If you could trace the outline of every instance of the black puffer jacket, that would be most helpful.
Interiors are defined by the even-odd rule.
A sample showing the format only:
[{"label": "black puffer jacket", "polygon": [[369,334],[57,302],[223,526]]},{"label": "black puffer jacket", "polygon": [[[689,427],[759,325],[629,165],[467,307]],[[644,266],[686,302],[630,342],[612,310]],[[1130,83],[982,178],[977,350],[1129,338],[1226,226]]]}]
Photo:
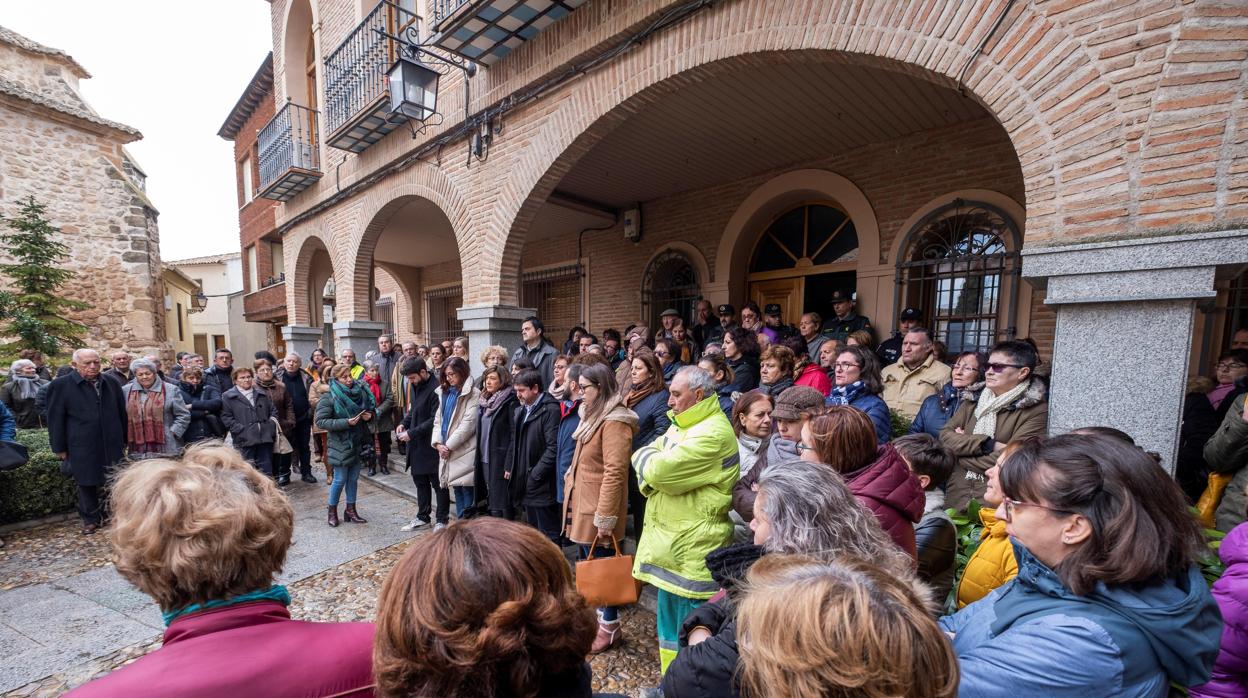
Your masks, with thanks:
[{"label": "black puffer jacket", "polygon": [[919,578],[932,589],[937,604],[943,604],[948,597],[953,585],[956,568],[957,534],[956,526],[943,512],[944,495],[939,491],[926,492],[928,506],[922,519],[915,527],[916,546]]},{"label": "black puffer jacket", "polygon": [[222,396],[213,383],[202,383],[195,385],[185,382],[179,382],[179,388],[183,399],[190,408],[191,420],[183,436],[184,443],[189,444],[205,439],[225,437],[225,428],[220,416],[223,407]]},{"label": "black puffer jacket", "polygon": [[[679,632],[680,652],[664,674],[662,688],[664,698],[703,698],[709,696],[728,698],[739,695],[738,687],[734,681],[738,663],[738,652],[735,634],[735,605],[733,596],[749,569],[765,552],[761,546],[750,544],[726,546],[706,556],[706,564],[713,578],[723,589],[722,596],[697,608],[686,617]],[[691,647],[687,643],[689,632],[700,625],[712,631],[712,637]]]},{"label": "black puffer jacket", "polygon": [[555,480],[558,426],[561,420],[561,412],[558,402],[543,392],[527,415],[524,405],[518,402],[514,409],[511,433],[512,440],[507,469],[513,489],[512,495],[525,506],[551,506],[557,504]]}]

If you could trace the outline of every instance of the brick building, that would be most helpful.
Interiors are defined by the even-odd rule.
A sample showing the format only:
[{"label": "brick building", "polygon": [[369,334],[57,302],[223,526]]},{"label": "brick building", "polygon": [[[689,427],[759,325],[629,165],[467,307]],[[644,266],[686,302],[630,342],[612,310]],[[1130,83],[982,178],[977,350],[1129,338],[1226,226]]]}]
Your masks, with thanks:
[{"label": "brick building", "polygon": [[[69,257],[64,266],[77,274],[65,287],[64,296],[89,303],[88,309],[70,314],[73,319],[87,326],[88,345],[101,351],[124,349],[141,354],[170,351],[166,330],[165,288],[159,250],[158,213],[145,192],[145,174],[123,146],[143,137],[135,128],[101,117],[82,97],[78,83],[91,75],[66,52],[39,44],[0,26],[0,143],[0,215],[16,216],[21,201],[32,195],[47,207],[47,218],[63,232],[62,242],[69,246]],[[10,258],[0,253],[0,263],[10,263]]]},{"label": "brick building", "polygon": [[[887,332],[900,308],[917,304],[949,347],[983,347],[1006,337],[1033,337],[1053,363],[1052,429],[1103,422],[1126,430],[1167,457],[1173,454],[1186,375],[1209,369],[1209,358],[1248,317],[1243,269],[1248,262],[1248,119],[1243,108],[1248,52],[1248,9],[1230,0],[975,0],[899,3],[888,0],[634,0],[425,0],[272,0],[273,46],[270,93],[242,118],[261,133],[247,186],[261,196],[268,245],[282,245],[285,338],[297,349],[329,340],[328,316],[336,343],[364,348],[389,320],[402,338],[468,334],[474,346],[516,343],[518,320],[536,309],[556,336],[576,323],[598,330],[656,318],[668,305],[687,310],[695,300],[780,302],[791,321],[804,309],[824,311],[832,289],[856,290],[860,309]],[[421,62],[439,74],[436,115],[417,123],[391,111],[386,69],[419,41]],[[377,303],[382,283],[394,289],[391,305]],[[332,315],[324,293],[333,278]],[[257,267],[273,263],[259,250]]]}]

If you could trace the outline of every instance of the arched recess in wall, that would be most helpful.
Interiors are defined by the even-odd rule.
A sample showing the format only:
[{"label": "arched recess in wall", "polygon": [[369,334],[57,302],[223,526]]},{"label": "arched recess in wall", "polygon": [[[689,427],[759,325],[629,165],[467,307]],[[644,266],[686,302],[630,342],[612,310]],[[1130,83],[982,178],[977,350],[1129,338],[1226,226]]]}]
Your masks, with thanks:
[{"label": "arched recess in wall", "polygon": [[830,171],[818,169],[801,169],[778,175],[754,189],[737,207],[724,229],[719,242],[714,278],[717,286],[727,286],[729,300],[737,305],[745,300],[748,292],[746,271],[757,242],[771,222],[783,213],[807,202],[832,202],[852,220],[858,239],[858,259],[860,264],[871,264],[879,258],[880,238],[878,224],[874,211],[865,194],[848,178]]},{"label": "arched recess in wall", "polygon": [[661,326],[660,314],[666,309],[674,307],[683,318],[696,317],[696,303],[702,299],[702,286],[710,280],[709,267],[702,253],[694,246],[684,242],[673,241],[660,246],[646,263],[641,286],[642,318],[652,328]]},{"label": "arched recess in wall", "polygon": [[282,51],[284,75],[284,95],[279,95],[278,108],[288,99],[298,105],[317,110],[320,99],[317,78],[317,53],[313,29],[316,25],[315,10],[310,0],[292,0],[289,6],[282,36]]},{"label": "arched recess in wall", "polygon": [[333,307],[333,295],[327,298],[325,292],[328,283],[335,278],[335,272],[328,248],[321,237],[315,234],[309,234],[300,242],[294,256],[293,291],[293,305],[288,310],[291,325],[321,327],[327,325],[326,318],[327,306]]},{"label": "arched recess in wall", "polygon": [[888,257],[896,271],[893,316],[897,316],[902,308],[913,307],[922,310],[925,323],[952,353],[969,350],[986,350],[998,341],[1026,335],[1032,296],[1031,288],[1021,280],[1021,250],[1023,239],[1024,208],[1005,195],[989,190],[969,189],[948,193],[923,204],[900,228]]}]

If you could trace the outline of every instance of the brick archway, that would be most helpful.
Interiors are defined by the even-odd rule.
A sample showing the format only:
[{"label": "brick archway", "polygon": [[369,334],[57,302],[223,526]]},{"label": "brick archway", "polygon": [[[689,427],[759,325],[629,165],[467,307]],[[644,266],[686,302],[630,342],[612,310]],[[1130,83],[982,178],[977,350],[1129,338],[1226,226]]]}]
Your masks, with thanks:
[{"label": "brick archway", "polygon": [[335,263],[335,258],[324,241],[327,237],[322,230],[312,230],[305,233],[294,241],[290,248],[294,251],[293,262],[288,261],[287,268],[294,270],[287,288],[288,325],[315,326],[319,324],[319,318],[313,313],[320,308],[313,301],[313,293],[320,297],[321,289],[315,287],[317,281],[312,278],[314,256],[323,252],[330,260],[331,276],[336,279],[342,278],[341,271]]},{"label": "brick archway", "polygon": [[[681,29],[656,36],[617,61],[617,69],[589,74],[566,94],[558,106],[525,131],[534,135],[524,151],[508,161],[507,174],[494,194],[491,220],[483,233],[504,250],[500,260],[480,259],[482,278],[498,278],[498,286],[480,287],[467,303],[515,304],[521,252],[529,225],[558,182],[580,158],[633,113],[690,81],[705,79],[749,63],[781,59],[789,51],[817,52],[828,60],[890,70],[952,87],[999,8],[987,0],[959,5],[967,36],[949,36],[948,25],[917,11],[893,11],[883,6],[865,9],[846,0],[842,11],[822,6],[818,17],[807,3],[776,3],[765,13],[750,13],[744,5],[721,5],[704,12]],[[1020,159],[1028,206],[1028,240],[1043,241],[1073,226],[1105,233],[1124,230],[1128,212],[1122,202],[1130,198],[1128,160],[1116,147],[1124,142],[1122,116],[1096,61],[1067,30],[1029,6],[1018,6],[964,75],[963,90],[1001,123]],[[1070,157],[1069,150],[1090,140],[1110,147],[1094,149],[1091,158]],[[1058,186],[1086,176],[1096,179],[1092,194]],[[1043,75],[1060,67],[1062,77],[1056,84]],[[618,75],[632,76],[620,84]]]}]

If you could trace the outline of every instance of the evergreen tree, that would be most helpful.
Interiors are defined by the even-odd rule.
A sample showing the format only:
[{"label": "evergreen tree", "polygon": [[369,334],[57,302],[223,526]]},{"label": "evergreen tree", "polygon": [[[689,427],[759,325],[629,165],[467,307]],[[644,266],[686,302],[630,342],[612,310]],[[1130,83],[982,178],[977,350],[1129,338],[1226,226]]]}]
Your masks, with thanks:
[{"label": "evergreen tree", "polygon": [[66,312],[87,309],[89,304],[58,296],[58,292],[75,274],[58,266],[68,257],[69,247],[57,239],[61,230],[53,226],[45,216],[46,207],[30,195],[21,205],[19,215],[14,218],[0,218],[9,231],[0,234],[0,239],[14,263],[0,265],[0,273],[7,278],[9,290],[0,292],[0,331],[8,340],[0,344],[0,357],[6,362],[16,358],[21,349],[35,349],[50,358],[59,355],[65,349],[84,345],[85,326],[65,317]]}]

